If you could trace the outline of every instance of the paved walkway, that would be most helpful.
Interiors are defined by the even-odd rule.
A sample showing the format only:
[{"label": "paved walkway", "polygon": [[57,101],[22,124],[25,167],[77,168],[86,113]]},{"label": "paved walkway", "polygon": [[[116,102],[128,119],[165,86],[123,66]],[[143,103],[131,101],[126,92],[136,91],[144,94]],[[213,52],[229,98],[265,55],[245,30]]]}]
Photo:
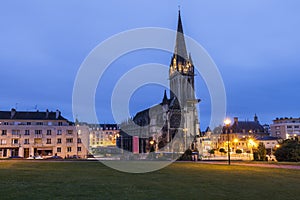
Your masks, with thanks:
[{"label": "paved walkway", "polygon": [[[296,165],[282,164],[274,164],[258,163],[254,163],[236,162],[231,162],[231,165],[249,166],[256,167],[261,167],[276,168],[291,169],[295,169],[300,170],[300,165]],[[204,163],[211,164],[217,164],[228,165],[228,162],[224,161],[199,161],[199,163],[201,163],[206,164]]]}]

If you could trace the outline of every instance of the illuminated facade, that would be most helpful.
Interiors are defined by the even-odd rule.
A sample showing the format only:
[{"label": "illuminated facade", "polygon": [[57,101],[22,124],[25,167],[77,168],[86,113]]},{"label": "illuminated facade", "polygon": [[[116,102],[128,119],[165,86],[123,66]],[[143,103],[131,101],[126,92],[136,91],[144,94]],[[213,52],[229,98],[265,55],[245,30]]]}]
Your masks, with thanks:
[{"label": "illuminated facade", "polygon": [[89,144],[90,148],[105,147],[112,146],[110,147],[116,146],[116,139],[119,134],[119,128],[117,124],[90,124],[86,125],[89,127]]},{"label": "illuminated facade", "polygon": [[[243,150],[241,151],[249,153],[252,152],[252,149],[257,147],[259,139],[269,135],[269,134],[265,129],[259,122],[257,116],[255,115],[253,121],[239,121],[237,117],[234,118],[234,120],[233,124],[229,127],[224,127],[223,130],[218,139],[218,147],[220,148],[224,148],[227,152],[228,150],[228,139],[229,141],[229,147],[231,152],[236,152],[237,149]],[[229,140],[228,138],[229,135]]]},{"label": "illuminated facade", "polygon": [[87,154],[87,150],[86,147],[88,143],[84,135],[86,134],[83,127],[75,126],[75,123],[70,122],[61,115],[60,111],[52,112],[48,111],[44,112],[35,111],[37,112],[20,111],[20,112],[13,109],[10,111],[0,111],[0,158],[14,157],[18,156],[26,158],[30,157],[39,156],[46,158],[56,155],[64,158],[71,157],[78,157],[85,158]]}]

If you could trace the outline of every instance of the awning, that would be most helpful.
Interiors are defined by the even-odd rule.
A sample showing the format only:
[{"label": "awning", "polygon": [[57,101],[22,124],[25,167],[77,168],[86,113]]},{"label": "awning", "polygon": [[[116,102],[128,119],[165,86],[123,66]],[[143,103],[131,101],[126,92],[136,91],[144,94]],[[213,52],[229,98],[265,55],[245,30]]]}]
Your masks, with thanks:
[{"label": "awning", "polygon": [[52,152],[53,148],[49,147],[51,148],[47,147],[43,147],[45,148],[40,147],[36,149],[39,150],[51,150]]}]

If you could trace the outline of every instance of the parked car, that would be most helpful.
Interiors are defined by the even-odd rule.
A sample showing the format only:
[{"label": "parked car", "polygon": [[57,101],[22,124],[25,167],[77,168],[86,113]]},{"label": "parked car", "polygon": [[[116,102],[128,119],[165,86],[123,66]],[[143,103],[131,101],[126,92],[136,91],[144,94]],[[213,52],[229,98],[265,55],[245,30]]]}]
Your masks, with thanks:
[{"label": "parked car", "polygon": [[53,156],[46,159],[64,159],[60,156],[54,155],[56,156]]},{"label": "parked car", "polygon": [[10,156],[9,159],[23,159],[23,157],[19,156]]},{"label": "parked car", "polygon": [[43,156],[42,158],[39,154],[38,156],[30,156],[26,159],[43,159]]}]

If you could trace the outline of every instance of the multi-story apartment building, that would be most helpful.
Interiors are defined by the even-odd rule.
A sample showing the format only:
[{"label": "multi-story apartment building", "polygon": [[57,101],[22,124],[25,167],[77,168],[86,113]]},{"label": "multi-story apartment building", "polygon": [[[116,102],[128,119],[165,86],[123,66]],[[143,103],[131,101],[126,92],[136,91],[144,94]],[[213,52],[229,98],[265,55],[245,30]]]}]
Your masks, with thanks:
[{"label": "multi-story apartment building", "polygon": [[32,112],[25,111],[19,112],[12,108],[11,111],[0,111],[0,158],[15,156],[18,156],[26,158],[39,155],[43,157],[50,157],[55,155],[63,157],[70,157],[77,156],[82,158],[86,157],[87,153],[88,140],[81,138],[87,133],[82,128],[69,121],[61,115],[60,111],[52,112],[46,110],[46,112],[38,112],[40,111]]},{"label": "multi-story apartment building", "polygon": [[89,144],[91,148],[103,147],[112,146],[116,146],[116,138],[118,137],[120,130],[117,124],[89,124],[87,125],[89,128]]},{"label": "multi-story apartment building", "polygon": [[300,118],[289,118],[285,117],[287,118],[276,118],[270,126],[271,131],[271,135],[275,137],[279,137],[283,139],[289,139],[297,137],[300,137]]}]

